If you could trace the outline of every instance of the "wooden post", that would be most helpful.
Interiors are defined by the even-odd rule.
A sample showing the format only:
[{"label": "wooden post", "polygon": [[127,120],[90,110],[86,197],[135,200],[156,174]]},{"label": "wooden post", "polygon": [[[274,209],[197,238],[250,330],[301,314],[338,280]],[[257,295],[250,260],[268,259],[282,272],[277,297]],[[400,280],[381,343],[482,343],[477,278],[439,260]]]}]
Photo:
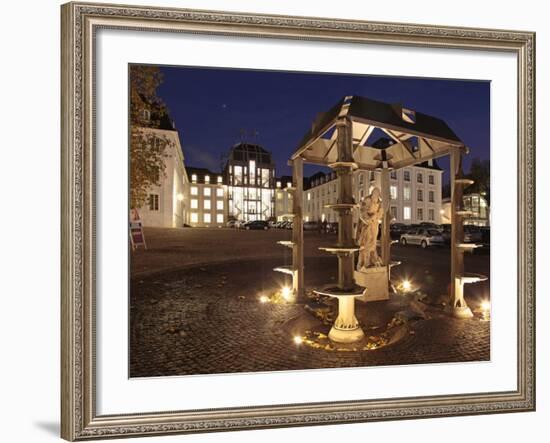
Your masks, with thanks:
[{"label": "wooden post", "polygon": [[383,168],[381,172],[381,193],[383,213],[381,236],[381,259],[384,266],[388,266],[391,259],[390,248],[391,244],[390,229],[391,216],[390,211],[390,191],[389,172],[387,168]]},{"label": "wooden post", "polygon": [[461,154],[458,149],[452,149],[450,158],[451,180],[451,275],[451,307],[457,307],[457,302],[463,301],[463,290],[461,282],[461,278],[464,272],[464,268],[463,253],[459,249],[458,245],[464,241],[462,218],[457,213],[457,209],[461,206],[462,192],[462,187],[456,183],[456,177],[459,171],[460,159]]},{"label": "wooden post", "polygon": [[[347,118],[340,118],[337,122],[337,165],[335,168],[339,182],[339,187],[338,204],[355,204],[353,194],[352,184],[353,172],[353,153],[351,123]],[[338,243],[341,248],[351,248],[356,247],[353,238],[353,226],[352,207],[339,209],[338,212],[339,219],[338,232]],[[353,288],[355,284],[354,279],[354,253],[338,255],[339,268],[338,277],[338,285],[340,289],[345,290]]]},{"label": "wooden post", "polygon": [[292,162],[292,171],[294,192],[292,193],[293,199],[292,211],[294,215],[293,220],[292,236],[293,248],[293,267],[295,274],[293,285],[296,292],[296,296],[298,300],[302,299],[305,295],[304,280],[304,269],[303,218],[303,159],[297,156]]}]

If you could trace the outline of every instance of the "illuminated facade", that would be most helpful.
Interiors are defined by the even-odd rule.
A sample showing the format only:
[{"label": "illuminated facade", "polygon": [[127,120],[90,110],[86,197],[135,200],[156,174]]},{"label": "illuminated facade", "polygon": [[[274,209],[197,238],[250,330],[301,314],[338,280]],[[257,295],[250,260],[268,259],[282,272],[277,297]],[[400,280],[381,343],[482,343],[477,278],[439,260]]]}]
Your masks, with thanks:
[{"label": "illuminated facade", "polygon": [[[465,210],[470,211],[471,214],[465,218],[464,223],[465,225],[484,226],[490,226],[490,208],[484,195],[477,193],[468,193],[463,195],[463,205]],[[449,224],[450,222],[450,217],[451,207],[450,198],[443,199],[442,210],[442,223]]]},{"label": "illuminated facade", "polygon": [[270,153],[259,145],[247,143],[240,143],[232,147],[223,173],[227,185],[228,199],[228,217],[242,221],[265,220],[273,219],[275,215],[275,203],[274,199],[275,189],[275,166]]},{"label": "illuminated facade", "polygon": [[275,217],[276,221],[291,221],[292,217],[288,216],[293,212],[293,194],[284,189],[292,186],[292,176],[283,176],[276,178],[275,183]]},{"label": "illuminated facade", "polygon": [[188,205],[185,224],[194,227],[224,227],[227,221],[227,187],[224,182],[222,174],[218,173],[214,173],[207,169],[201,168],[187,167],[186,170],[189,181],[186,187],[186,201]]},{"label": "illuminated facade", "polygon": [[153,186],[148,190],[146,203],[138,211],[143,225],[147,227],[160,227],[171,228],[182,227],[188,215],[186,211],[187,207],[186,194],[188,179],[184,164],[184,157],[178,132],[170,120],[166,115],[161,122],[158,128],[146,127],[139,127],[141,132],[154,136],[150,139],[154,142],[157,138],[168,141],[165,152],[165,168],[158,186]]},{"label": "illuminated facade", "polygon": [[[390,172],[390,211],[393,222],[408,224],[412,224],[424,222],[441,223],[442,202],[441,191],[442,171],[433,160],[419,165],[413,166]],[[304,192],[304,221],[318,221],[337,222],[337,214],[324,206],[336,203],[338,192],[338,183],[334,171],[327,174],[320,172],[310,177],[306,184]],[[354,181],[353,190],[355,202],[358,202],[370,193],[371,186],[381,187],[379,171],[355,171],[353,177]]]}]

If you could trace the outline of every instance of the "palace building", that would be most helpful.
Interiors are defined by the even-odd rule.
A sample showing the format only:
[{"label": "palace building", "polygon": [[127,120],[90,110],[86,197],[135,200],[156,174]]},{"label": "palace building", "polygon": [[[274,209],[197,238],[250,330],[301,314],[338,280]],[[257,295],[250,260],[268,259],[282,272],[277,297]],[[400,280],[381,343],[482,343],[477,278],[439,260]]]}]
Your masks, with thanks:
[{"label": "palace building", "polygon": [[[139,210],[145,226],[168,227],[224,227],[229,220],[249,221],[254,220],[292,220],[288,216],[292,211],[292,194],[284,189],[292,186],[292,176],[275,177],[275,165],[270,152],[259,145],[248,143],[238,143],[231,148],[222,172],[215,172],[205,168],[186,167],[176,130],[156,129],[174,140],[174,146],[166,161],[166,174],[160,186],[151,189],[148,204]],[[442,223],[442,172],[434,159],[421,164],[390,172],[390,211],[394,222],[409,224],[425,222]],[[319,172],[304,180],[303,213],[304,221],[337,222],[336,214],[325,205],[336,203],[338,192],[338,181],[334,172]],[[367,196],[374,186],[380,187],[380,171],[354,171],[354,197],[356,202]]]},{"label": "palace building", "polygon": [[227,185],[228,197],[228,216],[238,220],[246,221],[261,220],[268,220],[274,217],[275,211],[275,200],[274,196],[275,180],[275,165],[270,152],[256,144],[242,142],[235,145],[231,148],[223,173]]},{"label": "palace building", "polygon": [[227,221],[227,188],[221,173],[214,173],[204,168],[186,167],[189,183],[187,187],[186,198],[188,205],[186,216],[185,224],[194,227],[223,227]]},{"label": "palace building", "polygon": [[[152,144],[157,139],[163,139],[168,141],[165,150],[165,169],[159,185],[151,187],[148,191],[147,202],[138,210],[143,226],[164,227],[182,227],[187,216],[186,207],[186,190],[188,186],[188,179],[184,165],[184,157],[178,132],[168,116],[163,115],[157,127],[138,127],[141,132],[154,135],[150,139]],[[150,118],[150,113],[146,115]]]},{"label": "palace building", "polygon": [[[408,224],[426,222],[441,223],[441,185],[443,172],[434,159],[421,164],[390,172],[390,211],[393,222]],[[304,189],[304,221],[321,221],[333,222],[337,221],[336,213],[324,206],[336,203],[338,192],[338,183],[335,172],[324,173],[320,172],[309,178]],[[355,171],[353,176],[354,182],[354,199],[358,203],[369,194],[373,186],[380,188],[380,171]]]}]

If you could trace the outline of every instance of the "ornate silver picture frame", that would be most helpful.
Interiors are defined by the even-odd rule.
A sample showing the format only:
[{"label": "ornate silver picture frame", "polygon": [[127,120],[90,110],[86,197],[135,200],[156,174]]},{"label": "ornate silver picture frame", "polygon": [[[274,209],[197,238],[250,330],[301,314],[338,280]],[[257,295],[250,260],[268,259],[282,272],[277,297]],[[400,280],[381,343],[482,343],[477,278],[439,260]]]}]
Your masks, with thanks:
[{"label": "ornate silver picture frame", "polygon": [[[264,15],[73,2],[61,7],[62,29],[62,113],[61,117],[62,163],[62,217],[61,390],[61,436],[70,441],[104,438],[300,426],[418,418],[529,411],[535,410],[535,34],[531,32],[447,27],[439,26]],[[486,392],[400,398],[252,406],[138,413],[130,410],[118,415],[97,415],[96,333],[96,192],[95,143],[96,34],[99,29],[226,36],[316,41],[365,45],[371,44],[428,48],[467,49],[513,53],[517,58],[517,156],[518,160],[517,181],[518,210],[517,217],[517,289],[510,288],[510,298],[515,296],[517,301],[517,389],[501,392]]]}]

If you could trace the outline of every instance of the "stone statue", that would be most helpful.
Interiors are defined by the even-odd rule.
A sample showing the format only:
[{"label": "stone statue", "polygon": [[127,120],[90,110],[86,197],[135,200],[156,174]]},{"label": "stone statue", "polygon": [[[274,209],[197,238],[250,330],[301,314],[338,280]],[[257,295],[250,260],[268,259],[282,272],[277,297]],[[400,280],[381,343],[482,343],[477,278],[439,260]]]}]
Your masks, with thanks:
[{"label": "stone statue", "polygon": [[357,266],[357,271],[370,267],[381,266],[382,262],[377,252],[377,241],[379,226],[379,221],[383,215],[383,210],[380,195],[380,191],[376,186],[368,197],[363,198],[360,204],[359,219],[357,226],[356,240],[361,249],[359,252],[359,258]]}]

